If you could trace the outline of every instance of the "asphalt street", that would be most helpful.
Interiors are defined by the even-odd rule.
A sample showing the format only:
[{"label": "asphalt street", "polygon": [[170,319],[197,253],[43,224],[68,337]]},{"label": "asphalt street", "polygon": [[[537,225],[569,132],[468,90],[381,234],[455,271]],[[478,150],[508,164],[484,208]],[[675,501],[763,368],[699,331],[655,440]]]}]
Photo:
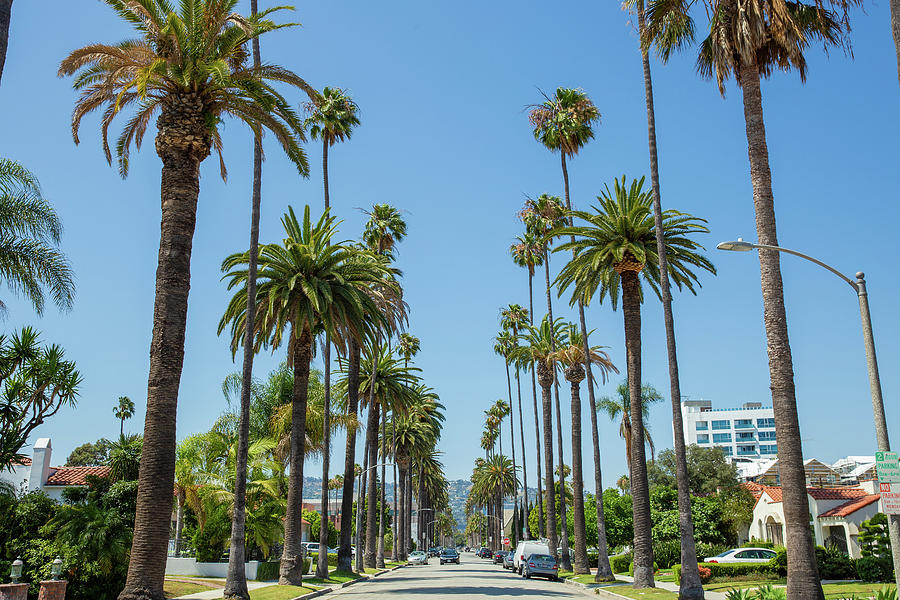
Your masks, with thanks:
[{"label": "asphalt street", "polygon": [[485,559],[480,559],[469,553],[462,553],[460,565],[450,564],[441,566],[437,558],[429,559],[429,565],[405,567],[379,577],[370,582],[344,588],[331,596],[339,596],[343,600],[375,600],[389,597],[393,600],[438,600],[444,598],[475,599],[514,599],[519,600],[556,598],[561,599],[585,599],[584,593],[562,582],[557,583],[535,578],[527,580]]}]

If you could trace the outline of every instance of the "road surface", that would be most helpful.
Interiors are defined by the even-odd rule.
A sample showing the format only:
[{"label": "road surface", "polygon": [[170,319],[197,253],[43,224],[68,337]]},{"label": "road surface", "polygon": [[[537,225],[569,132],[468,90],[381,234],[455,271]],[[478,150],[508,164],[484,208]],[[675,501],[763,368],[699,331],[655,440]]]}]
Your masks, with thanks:
[{"label": "road surface", "polygon": [[477,558],[472,553],[462,553],[460,565],[448,564],[441,566],[437,558],[429,559],[429,565],[405,567],[378,577],[369,582],[350,586],[330,595],[345,600],[381,600],[385,598],[392,600],[441,600],[445,598],[456,598],[460,600],[505,599],[524,600],[553,599],[566,600],[587,598],[584,593],[570,585],[534,578],[527,580],[498,565],[493,565],[490,560]]}]

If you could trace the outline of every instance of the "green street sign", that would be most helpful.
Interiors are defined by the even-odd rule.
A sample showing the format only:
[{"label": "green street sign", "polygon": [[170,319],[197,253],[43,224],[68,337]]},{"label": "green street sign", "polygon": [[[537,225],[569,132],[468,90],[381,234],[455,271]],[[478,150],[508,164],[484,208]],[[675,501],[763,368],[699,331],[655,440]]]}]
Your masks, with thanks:
[{"label": "green street sign", "polygon": [[875,453],[876,461],[876,471],[878,479],[880,483],[900,483],[900,461],[896,452],[879,451]]}]

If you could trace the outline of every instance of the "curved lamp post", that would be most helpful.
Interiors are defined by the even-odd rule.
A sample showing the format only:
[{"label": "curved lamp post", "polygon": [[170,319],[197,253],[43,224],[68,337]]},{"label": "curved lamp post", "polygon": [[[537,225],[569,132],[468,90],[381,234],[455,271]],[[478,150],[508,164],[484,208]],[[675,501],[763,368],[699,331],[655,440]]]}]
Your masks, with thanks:
[{"label": "curved lamp post", "polygon": [[[855,281],[824,262],[797,251],[777,246],[755,244],[739,239],[732,241],[725,241],[717,244],[717,249],[721,250],[746,252],[756,249],[772,250],[801,257],[831,272],[850,285],[857,294],[859,303],[862,329],[866,354],[866,358],[876,433],[878,451],[890,451],[890,446],[879,373],[873,335],[865,278],[863,272],[857,272]],[[900,515],[888,515],[889,535],[892,547],[893,564],[896,577],[900,580]]]}]

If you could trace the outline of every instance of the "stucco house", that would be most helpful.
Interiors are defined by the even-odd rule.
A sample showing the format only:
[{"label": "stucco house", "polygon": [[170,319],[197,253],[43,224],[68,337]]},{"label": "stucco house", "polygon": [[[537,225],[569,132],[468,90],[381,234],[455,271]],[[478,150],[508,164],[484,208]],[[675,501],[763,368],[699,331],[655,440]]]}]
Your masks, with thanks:
[{"label": "stucco house", "polygon": [[11,470],[5,471],[0,471],[0,479],[11,483],[18,493],[26,493],[34,491],[41,491],[45,493],[51,498],[58,501],[62,501],[62,493],[66,488],[86,486],[88,475],[107,477],[111,471],[109,466],[88,466],[66,467],[52,466],[52,446],[50,438],[39,438],[34,445],[31,457],[13,465]]},{"label": "stucco house", "polygon": [[[861,555],[858,540],[859,526],[862,522],[871,518],[880,511],[880,496],[876,490],[877,481],[866,481],[855,487],[807,487],[807,496],[816,545],[834,545],[845,550],[852,557],[857,558]],[[750,537],[783,545],[786,536],[782,496],[782,488],[762,486],[753,511],[753,518],[749,531]]]}]

